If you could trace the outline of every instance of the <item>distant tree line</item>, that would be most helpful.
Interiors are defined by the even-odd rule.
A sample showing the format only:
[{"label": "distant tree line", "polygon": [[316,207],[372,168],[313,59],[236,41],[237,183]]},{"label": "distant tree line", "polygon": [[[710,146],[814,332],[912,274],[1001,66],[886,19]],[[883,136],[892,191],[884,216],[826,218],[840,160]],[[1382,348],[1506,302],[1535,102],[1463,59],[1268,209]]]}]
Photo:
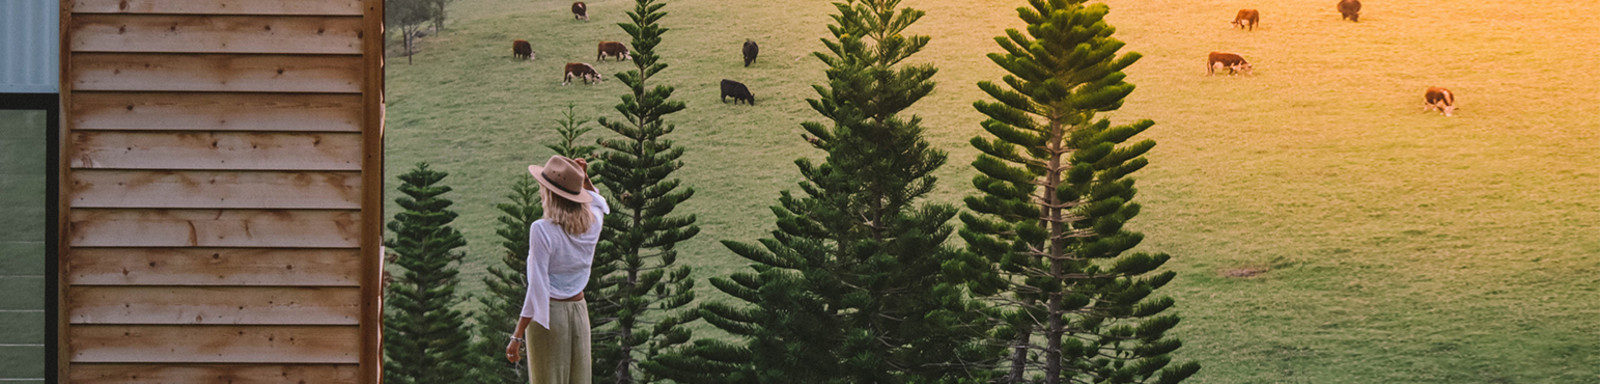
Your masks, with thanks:
[{"label": "distant tree line", "polygon": [[[436,33],[443,31],[448,5],[456,0],[384,0],[385,6],[384,12],[385,34],[392,30],[400,30],[402,47],[410,65],[414,49],[414,42],[425,25],[431,25]],[[385,43],[390,39],[385,35]]]},{"label": "distant tree line", "polygon": [[[670,176],[683,167],[683,149],[666,138],[675,128],[665,117],[686,107],[670,98],[674,88],[650,81],[667,67],[655,50],[665,32],[662,0],[637,0],[628,23],[618,24],[632,37],[633,69],[615,75],[628,89],[616,108],[623,118],[597,120],[610,134],[589,145],[578,145],[589,129],[569,105],[551,149],[564,156],[592,158],[591,173],[611,203],[585,295],[592,302],[594,382],[759,383],[1179,383],[1200,368],[1169,357],[1182,343],[1167,333],[1179,322],[1171,299],[1153,294],[1175,276],[1159,269],[1170,255],[1132,252],[1143,236],[1124,227],[1141,211],[1132,174],[1145,166],[1153,141],[1133,138],[1155,124],[1147,119],[1118,125],[1097,113],[1117,110],[1133,90],[1122,71],[1141,57],[1136,53],[1118,54],[1123,46],[1104,19],[1108,7],[1079,0],[1032,0],[1016,12],[1026,25],[995,39],[1002,51],[988,55],[1004,72],[1000,81],[977,84],[992,99],[974,102],[985,133],[969,141],[981,153],[970,163],[978,172],[963,208],[925,201],[947,156],[924,139],[924,120],[905,111],[934,90],[935,66],[908,63],[931,39],[906,32],[925,12],[900,6],[900,0],[844,0],[836,3],[824,51],[813,54],[828,67],[809,104],[823,119],[802,124],[804,141],[823,152],[821,160],[798,159],[799,193],[783,191],[772,209],[777,229],[757,241],[722,240],[724,246],[749,262],[748,270],[707,280],[733,302],[697,302],[691,268],[677,264],[676,244],[700,234],[695,215],[675,212],[695,191]],[[537,186],[529,176],[514,181],[500,209],[501,264],[490,266],[479,313],[468,315],[452,309],[466,298],[453,293],[464,239],[452,228],[444,174],[421,164],[405,175],[388,245],[397,255],[397,275],[387,292],[385,380],[393,383],[526,382],[526,368],[499,359],[523,300],[529,224],[541,217]],[[728,339],[696,338],[684,324],[702,320],[732,336]],[[952,235],[964,239],[965,247],[949,246]]]}]

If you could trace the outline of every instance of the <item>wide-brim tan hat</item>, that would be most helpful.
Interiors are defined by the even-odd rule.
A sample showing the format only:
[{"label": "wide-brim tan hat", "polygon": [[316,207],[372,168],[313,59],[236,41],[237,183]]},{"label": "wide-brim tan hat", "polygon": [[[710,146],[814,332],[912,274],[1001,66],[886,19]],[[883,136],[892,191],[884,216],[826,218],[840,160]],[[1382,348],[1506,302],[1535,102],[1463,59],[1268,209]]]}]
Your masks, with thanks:
[{"label": "wide-brim tan hat", "polygon": [[542,187],[561,198],[578,203],[587,203],[593,200],[592,196],[582,190],[587,174],[573,159],[562,156],[554,155],[543,165],[530,165],[528,169]]}]

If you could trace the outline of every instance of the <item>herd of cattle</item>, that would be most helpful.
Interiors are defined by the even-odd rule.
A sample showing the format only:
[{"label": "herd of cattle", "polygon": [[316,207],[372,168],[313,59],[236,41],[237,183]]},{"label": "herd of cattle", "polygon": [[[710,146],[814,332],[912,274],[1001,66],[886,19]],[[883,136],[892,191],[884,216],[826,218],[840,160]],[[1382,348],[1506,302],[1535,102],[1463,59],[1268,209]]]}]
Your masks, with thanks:
[{"label": "herd of cattle", "polygon": [[[1253,66],[1240,55],[1236,53],[1212,51],[1208,55],[1206,72],[1208,76],[1225,67],[1229,70],[1230,75],[1241,73],[1248,75],[1252,73]],[[1456,108],[1454,94],[1447,89],[1439,87],[1429,87],[1425,92],[1424,98],[1425,102],[1424,111],[1438,110],[1445,116],[1452,116]],[[1236,28],[1252,30],[1260,24],[1260,13],[1255,9],[1241,9],[1236,14],[1235,19],[1231,22]],[[1340,0],[1335,8],[1341,13],[1341,20],[1348,20],[1352,22],[1358,22],[1362,3],[1358,0]]]},{"label": "herd of cattle", "polygon": [[[1231,75],[1240,74],[1251,75],[1254,66],[1237,53],[1213,51],[1208,54],[1206,72],[1209,77],[1225,67]],[[1452,116],[1456,109],[1454,94],[1446,88],[1431,87],[1426,90],[1424,111],[1438,110],[1446,116]],[[569,62],[564,67],[563,85],[569,85],[574,78],[579,78],[586,84],[602,82],[602,76],[591,63]],[[737,106],[741,101],[754,106],[755,98],[746,85],[733,80],[723,79],[720,84],[722,101],[732,98]],[[596,62],[603,62],[609,57],[619,61],[632,59],[627,46],[620,42],[610,41],[601,41],[597,49]],[[1253,31],[1260,23],[1260,12],[1255,9],[1240,9],[1231,23],[1238,28]],[[1340,0],[1336,7],[1344,21],[1359,22],[1360,0]],[[531,60],[535,57],[530,43],[524,40],[514,40],[513,45],[513,58]],[[755,42],[747,39],[743,44],[742,50],[744,66],[749,67],[756,59],[760,49]],[[588,21],[586,2],[579,1],[572,4],[571,9],[575,20]]]},{"label": "herd of cattle", "polygon": [[[586,84],[602,82],[603,77],[592,63],[570,62],[564,66],[562,85],[570,85],[573,78],[578,78]],[[742,101],[749,105],[754,105],[755,99],[753,95],[745,85],[734,80],[722,79],[721,84],[721,97],[724,102],[731,97],[736,105]],[[596,62],[604,62],[606,58],[614,58],[619,61],[632,59],[628,47],[621,42],[611,41],[601,41],[597,46]],[[513,58],[521,60],[533,60],[535,56],[531,44],[525,40],[514,40],[512,44]],[[749,67],[756,59],[759,53],[759,45],[748,38],[742,45],[743,62],[745,67]],[[575,20],[588,21],[587,4],[581,1],[572,3],[571,10]]]}]

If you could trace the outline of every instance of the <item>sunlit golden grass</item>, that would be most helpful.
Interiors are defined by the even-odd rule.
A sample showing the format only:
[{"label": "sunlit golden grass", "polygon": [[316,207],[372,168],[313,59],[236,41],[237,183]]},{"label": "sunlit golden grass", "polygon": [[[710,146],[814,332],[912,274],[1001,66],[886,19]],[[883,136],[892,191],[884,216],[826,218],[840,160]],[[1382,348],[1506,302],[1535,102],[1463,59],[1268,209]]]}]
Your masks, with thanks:
[{"label": "sunlit golden grass", "polygon": [[[1129,50],[1145,55],[1128,73],[1138,89],[1113,120],[1154,119],[1158,124],[1144,135],[1159,142],[1139,180],[1144,212],[1132,225],[1148,236],[1141,250],[1173,253],[1178,279],[1161,293],[1176,297],[1184,322],[1175,332],[1187,344],[1176,356],[1204,364],[1194,383],[1522,383],[1600,383],[1600,154],[1600,67],[1595,2],[1369,0],[1358,24],[1340,21],[1332,0],[1260,1],[1115,0],[1110,21]],[[569,61],[593,62],[595,42],[627,39],[616,25],[630,0],[591,0],[591,23],[573,22],[564,1],[458,0],[447,33],[422,40],[415,66],[389,59],[388,181],[419,160],[446,171],[470,246],[467,285],[476,291],[482,268],[499,252],[492,206],[527,164],[544,160],[559,110],[571,101],[584,116],[613,118],[622,86],[611,77],[628,64],[596,63],[609,80],[597,86],[559,86],[561,65]],[[823,73],[809,52],[820,50],[830,7],[825,1],[675,0],[668,2],[663,58],[671,67],[659,77],[690,108],[668,118],[679,127],[671,138],[689,150],[679,177],[699,192],[680,211],[698,215],[704,232],[680,248],[699,278],[730,273],[747,264],[717,244],[718,239],[753,240],[773,226],[766,206],[798,180],[793,159],[819,155],[799,138],[799,122],[820,118],[803,102]],[[951,154],[934,199],[949,204],[970,193],[970,137],[979,133],[975,82],[1002,76],[984,56],[1004,29],[1021,27],[1013,11],[1022,1],[905,1],[929,14],[913,29],[934,39],[913,61],[939,66],[939,90],[913,109],[924,119],[930,141]],[[1239,52],[1256,65],[1255,76],[1204,76],[1204,56],[1211,51]],[[1422,112],[1422,92],[1430,85],[1454,90],[1461,108],[1453,118]],[[718,104],[716,83],[724,78],[745,82],[758,97],[756,107]],[[1229,28],[1238,8],[1259,8],[1263,23],[1254,33]],[[747,37],[762,44],[762,58],[751,68],[740,67],[738,48]],[[512,62],[508,46],[513,38],[533,41],[537,61]],[[1266,270],[1251,278],[1224,277],[1225,271],[1244,268]],[[703,298],[718,299],[703,282]]]}]

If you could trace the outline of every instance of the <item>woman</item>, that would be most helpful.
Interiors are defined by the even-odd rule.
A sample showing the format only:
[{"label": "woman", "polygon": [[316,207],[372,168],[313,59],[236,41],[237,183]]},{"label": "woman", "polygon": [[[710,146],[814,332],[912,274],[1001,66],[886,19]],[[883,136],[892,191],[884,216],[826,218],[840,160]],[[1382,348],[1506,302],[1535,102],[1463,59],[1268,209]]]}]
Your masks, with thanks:
[{"label": "woman", "polygon": [[530,384],[589,384],[591,379],[590,324],[583,292],[590,276],[591,264],[602,226],[602,216],[610,211],[605,200],[597,192],[586,174],[587,162],[554,155],[544,166],[530,165],[529,170],[540,184],[544,216],[530,226],[527,266],[528,285],[521,316],[506,351],[509,361],[519,361],[520,347],[525,346],[529,358]]}]

